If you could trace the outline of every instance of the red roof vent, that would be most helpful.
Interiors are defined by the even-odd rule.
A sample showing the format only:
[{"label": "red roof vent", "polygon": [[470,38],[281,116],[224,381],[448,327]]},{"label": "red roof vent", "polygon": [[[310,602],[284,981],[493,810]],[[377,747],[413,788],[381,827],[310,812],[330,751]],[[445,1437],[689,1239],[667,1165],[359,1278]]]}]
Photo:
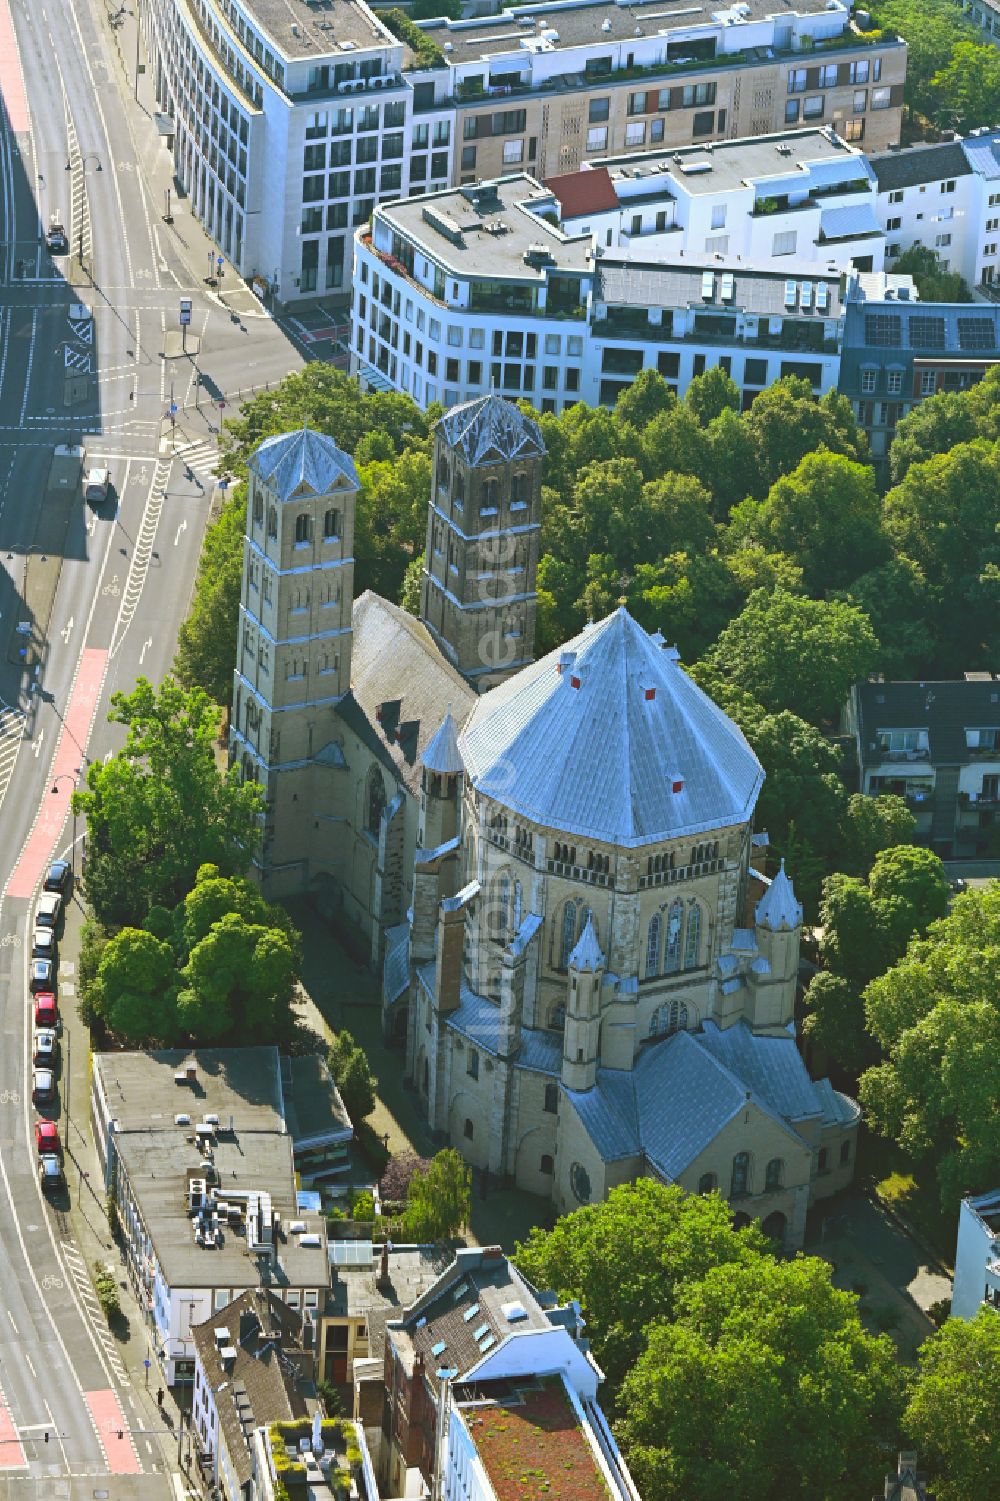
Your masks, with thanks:
[{"label": "red roof vent", "polygon": [[577,675],[573,675],[570,680],[572,688],[579,689],[581,685],[581,680]]},{"label": "red roof vent", "polygon": [[655,699],[656,693],[655,687],[647,687],[644,691],[644,696],[646,701],[651,701]]},{"label": "red roof vent", "polygon": [[683,790],[684,784],[683,778],[675,775],[672,779],[672,792],[675,794],[679,793]]}]

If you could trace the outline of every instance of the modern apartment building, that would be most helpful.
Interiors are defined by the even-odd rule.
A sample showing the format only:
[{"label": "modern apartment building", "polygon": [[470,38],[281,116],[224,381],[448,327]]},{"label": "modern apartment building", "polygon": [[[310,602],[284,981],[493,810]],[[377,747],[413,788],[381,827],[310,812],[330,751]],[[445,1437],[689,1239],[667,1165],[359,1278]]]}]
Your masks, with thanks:
[{"label": "modern apartment building", "polygon": [[758,0],[709,13],[666,13],[643,1],[627,6],[603,0],[523,7],[486,19],[423,23],[431,62],[397,39],[363,0],[151,0],[144,18],[160,107],[172,120],[176,177],[203,225],[240,274],[281,304],[346,296],[350,283],[350,233],[369,220],[376,203],[526,167],[538,176],[575,170],[584,159],[643,147],[676,146],[828,122],[853,141],[880,148],[899,138],[906,44],[858,33],[842,0],[797,0],[777,18]]},{"label": "modern apartment building", "polygon": [[461,184],[489,178],[523,165],[539,178],[573,171],[586,159],[633,150],[771,133],[785,128],[829,123],[849,140],[879,150],[900,139],[906,43],[859,31],[844,0],[793,0],[776,11],[770,0],[742,0],[712,8],[669,9],[650,0],[625,5],[599,0],[558,0],[553,4],[512,6],[497,17],[422,23],[427,34],[440,48],[446,66],[413,74],[416,114],[451,100],[455,105],[453,180]]},{"label": "modern apartment building", "polygon": [[1000,1191],[995,1190],[978,1196],[968,1196],[961,1202],[955,1259],[955,1271],[951,1313],[953,1317],[973,1320],[983,1305],[1000,1312]]},{"label": "modern apartment building", "polygon": [[875,214],[876,179],[863,152],[846,144],[829,125],[664,152],[632,153],[585,165],[581,171],[549,178],[545,186],[556,196],[561,226],[570,234],[593,233],[596,245],[670,259],[730,256],[756,266],[788,259],[817,262],[823,269],[881,271],[886,234]]},{"label": "modern apartment building", "polygon": [[556,196],[525,174],[378,208],[371,231],[356,236],[352,346],[355,369],[366,382],[409,392],[422,407],[439,400],[448,408],[493,389],[553,411],[579,400],[611,404],[642,368],[656,368],[681,395],[692,377],[718,363],[740,384],[746,401],[783,374],[803,375],[818,393],[838,384],[841,295],[839,270],[789,258],[767,268],[725,256],[637,255],[596,246],[592,234],[568,234],[559,227]]},{"label": "modern apartment building", "polygon": [[1000,132],[986,129],[971,133],[967,138],[888,151],[871,157],[871,167],[877,180],[876,214],[885,233],[887,262],[918,244],[934,250],[945,269],[959,273],[970,287],[1000,282]]}]

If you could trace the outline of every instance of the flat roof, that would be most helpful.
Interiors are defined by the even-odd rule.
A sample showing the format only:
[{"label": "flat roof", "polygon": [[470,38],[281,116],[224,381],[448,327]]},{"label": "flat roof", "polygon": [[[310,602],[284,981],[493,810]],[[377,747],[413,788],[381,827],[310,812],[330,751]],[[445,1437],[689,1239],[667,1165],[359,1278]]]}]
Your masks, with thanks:
[{"label": "flat roof", "polygon": [[608,1501],[609,1487],[592,1445],[560,1375],[482,1384],[456,1392],[457,1404],[498,1501],[520,1501],[545,1495],[546,1501]]},{"label": "flat roof", "polygon": [[284,1095],[285,1117],[296,1150],[349,1140],[353,1137],[353,1127],[325,1060],[319,1054],[306,1054],[284,1059],[285,1074]]},{"label": "flat roof", "polygon": [[[550,205],[556,213],[554,195],[525,173],[463,188],[454,188],[377,207],[375,216],[412,241],[426,248],[436,261],[464,275],[479,275],[543,283],[548,271],[592,273],[590,235],[569,236],[539,217],[526,204]],[[553,260],[545,267],[533,267],[524,261],[525,254],[535,246],[543,246]]]},{"label": "flat roof", "polygon": [[[238,0],[247,15],[273,42],[276,50],[283,58],[293,61],[308,59],[318,62],[331,54],[346,62],[356,50],[401,45],[362,0]],[[217,7],[222,22],[221,8]],[[352,44],[345,48],[342,43]]]},{"label": "flat roof", "polygon": [[[135,1130],[174,1129],[175,1114],[188,1113],[195,1124],[207,1114],[218,1114],[221,1125],[226,1127],[232,1114],[237,1132],[284,1130],[284,1110],[278,1049],[273,1046],[261,1047],[95,1053],[93,1066],[100,1079],[110,1115],[114,1118],[118,1134]],[[194,1079],[177,1082],[177,1076],[185,1073],[193,1067]]]},{"label": "flat roof", "polygon": [[[599,258],[594,300],[612,305],[654,308],[693,308],[715,315],[734,314],[738,311],[815,320],[836,319],[840,313],[840,272],[835,268],[826,270],[815,263],[782,258],[778,269],[750,264],[733,257],[712,257],[694,262],[662,260],[646,262],[625,255]],[[822,310],[816,307],[815,288],[820,282],[827,287],[827,306]],[[814,290],[808,308],[802,307],[800,287],[808,282]],[[703,297],[703,278],[707,272],[713,275],[712,298]],[[789,282],[798,284],[794,304],[786,304],[786,287]],[[723,276],[732,277],[732,295],[723,299]]]},{"label": "flat roof", "polygon": [[806,184],[812,164],[823,162],[854,163],[861,176],[870,176],[864,155],[835,135],[831,128],[812,128],[795,131],[656,152],[632,153],[601,159],[598,165],[609,172],[613,180],[668,177],[685,193],[693,195],[726,192],[748,186],[761,179],[789,178],[789,187]]},{"label": "flat roof", "polygon": [[[637,26],[646,39],[678,30],[706,29],[726,26],[732,30],[730,5],[685,4],[672,13],[661,4],[647,3],[616,4],[603,0],[580,4],[570,3],[513,7],[501,15],[456,22],[435,20],[424,27],[438,44],[452,43],[447,55],[448,63],[467,63],[478,59],[491,60],[511,54],[527,65],[532,51],[522,46],[522,39],[536,36],[542,41],[539,49],[544,53],[586,46],[594,48],[636,38]],[[746,0],[742,10],[742,22],[751,23],[771,18],[775,13],[774,0]],[[828,0],[798,0],[782,12],[782,20],[791,16],[817,14],[829,11]],[[725,56],[705,62],[709,67],[712,61],[725,62]]]}]

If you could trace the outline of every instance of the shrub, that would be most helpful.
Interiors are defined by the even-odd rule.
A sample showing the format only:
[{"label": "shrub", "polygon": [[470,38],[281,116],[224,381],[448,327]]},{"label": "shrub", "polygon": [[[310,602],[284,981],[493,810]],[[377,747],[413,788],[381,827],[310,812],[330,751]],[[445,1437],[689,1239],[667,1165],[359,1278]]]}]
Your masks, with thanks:
[{"label": "shrub", "polygon": [[122,1312],[117,1281],[109,1268],[99,1261],[94,1263],[94,1284],[97,1297],[103,1313],[108,1321],[121,1316]]}]

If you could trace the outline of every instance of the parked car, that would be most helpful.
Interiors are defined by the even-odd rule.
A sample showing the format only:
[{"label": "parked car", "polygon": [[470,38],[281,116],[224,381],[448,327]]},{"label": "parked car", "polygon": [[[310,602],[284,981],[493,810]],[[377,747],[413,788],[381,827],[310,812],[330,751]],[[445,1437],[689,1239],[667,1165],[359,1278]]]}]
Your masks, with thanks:
[{"label": "parked car", "polygon": [[40,1120],[35,1123],[35,1133],[36,1145],[39,1156],[51,1155],[62,1156],[62,1148],[57,1125],[53,1122],[45,1120]]},{"label": "parked car", "polygon": [[62,1160],[57,1154],[47,1153],[39,1159],[39,1175],[43,1190],[61,1187],[65,1181]]},{"label": "parked car", "polygon": [[52,959],[48,958],[33,958],[30,966],[29,983],[30,992],[34,995],[43,992],[55,995],[55,971]]},{"label": "parked car", "polygon": [[55,1063],[58,1046],[58,1040],[54,1029],[41,1029],[35,1032],[33,1040],[33,1062],[38,1065],[51,1066]]},{"label": "parked car", "polygon": [[51,1103],[55,1098],[55,1078],[53,1070],[48,1067],[35,1067],[32,1072],[32,1096],[34,1101],[40,1104]]},{"label": "parked car", "polygon": [[62,907],[62,896],[60,892],[44,891],[37,903],[35,915],[35,927],[57,929]]},{"label": "parked car", "polygon": [[62,1025],[60,1020],[55,994],[42,992],[36,995],[34,999],[34,1028],[50,1028],[59,1033]]},{"label": "parked car", "polygon": [[65,896],[72,880],[72,871],[71,866],[67,861],[58,860],[51,864],[45,879],[44,888],[45,892],[57,892]]},{"label": "parked car", "polygon": [[56,958],[58,945],[55,933],[52,928],[45,927],[37,928],[33,929],[32,942],[32,957],[48,959],[54,962]]}]

